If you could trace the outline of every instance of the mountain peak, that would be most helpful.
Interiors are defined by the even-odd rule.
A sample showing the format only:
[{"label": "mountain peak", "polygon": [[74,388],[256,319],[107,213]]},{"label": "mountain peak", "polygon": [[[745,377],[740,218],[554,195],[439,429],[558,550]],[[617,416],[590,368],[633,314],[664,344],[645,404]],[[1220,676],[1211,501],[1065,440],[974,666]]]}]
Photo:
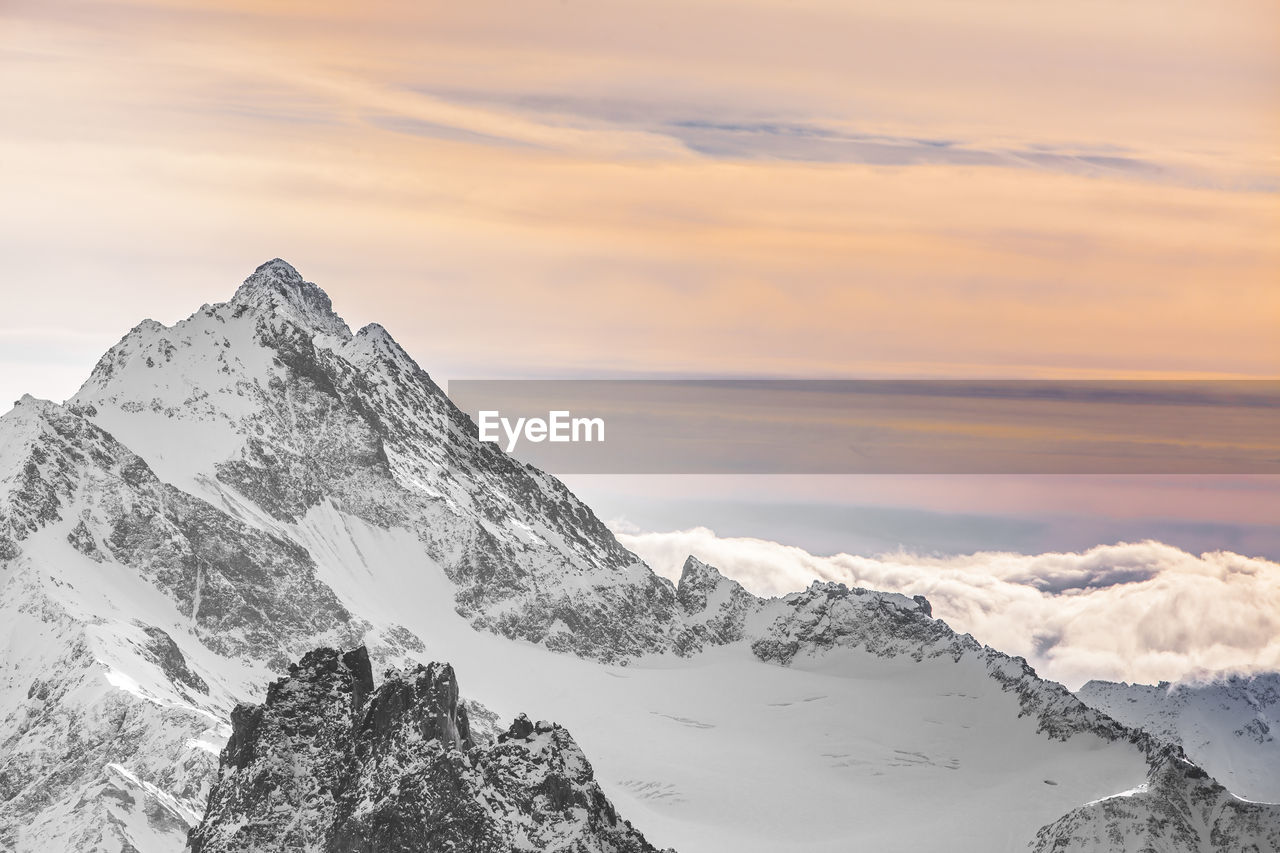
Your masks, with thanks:
[{"label": "mountain peak", "polygon": [[335,335],[344,339],[352,337],[349,327],[334,311],[329,297],[319,286],[305,280],[293,266],[283,259],[275,258],[262,264],[244,281],[231,300],[232,305],[284,313],[288,318],[312,331]]},{"label": "mountain peak", "polygon": [[63,409],[60,405],[52,401],[35,397],[30,394],[24,394],[18,400],[14,401],[12,409],[0,416],[0,422],[7,423],[35,423],[44,418],[52,411]]},{"label": "mountain peak", "polygon": [[46,401],[37,399],[29,394],[24,394],[19,400],[15,401],[12,409],[0,416],[0,482],[6,479],[26,462],[28,441],[40,430],[39,424],[47,406],[54,405]]},{"label": "mountain peak", "polygon": [[681,575],[677,585],[679,588],[691,585],[715,586],[723,576],[717,569],[702,561],[693,555],[688,555],[682,567]]},{"label": "mountain peak", "polygon": [[270,276],[303,283],[302,275],[287,261],[277,257],[261,264],[255,271],[254,276]]}]

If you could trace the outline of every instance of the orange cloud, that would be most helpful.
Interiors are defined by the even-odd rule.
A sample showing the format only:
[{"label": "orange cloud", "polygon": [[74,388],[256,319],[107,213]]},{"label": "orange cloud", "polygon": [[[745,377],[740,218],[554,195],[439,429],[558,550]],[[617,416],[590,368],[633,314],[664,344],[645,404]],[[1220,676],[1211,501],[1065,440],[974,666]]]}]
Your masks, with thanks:
[{"label": "orange cloud", "polygon": [[804,375],[1268,376],[1280,373],[1280,205],[1275,102],[1280,76],[1274,6],[1244,1],[1230,14],[1196,4],[987,4],[965,9],[925,0],[870,11],[841,3],[655,3],[623,10],[586,3],[474,4],[190,3],[13,4],[1,92],[11,129],[0,145],[7,190],[0,217],[11,279],[25,291],[16,325],[122,330],[147,312],[171,319],[227,293],[263,257],[288,256],[357,320],[383,319],[427,367],[448,375],[585,372]]}]

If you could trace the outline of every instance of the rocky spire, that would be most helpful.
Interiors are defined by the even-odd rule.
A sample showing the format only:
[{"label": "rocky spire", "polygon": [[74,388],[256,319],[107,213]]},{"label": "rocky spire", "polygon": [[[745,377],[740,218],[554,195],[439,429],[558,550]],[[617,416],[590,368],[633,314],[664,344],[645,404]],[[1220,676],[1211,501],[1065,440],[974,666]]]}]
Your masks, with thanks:
[{"label": "rocky spire", "polygon": [[452,667],[440,662],[388,674],[387,680],[374,690],[367,652],[362,648],[343,654],[331,648],[312,651],[269,688],[264,705],[238,706],[233,714],[234,732],[221,758],[222,768],[202,823],[189,834],[192,853],[239,853],[244,850],[313,850],[322,853],[363,853],[367,850],[496,853],[512,850],[571,850],[583,853],[657,853],[641,834],[619,817],[594,778],[590,764],[564,728],[550,723],[533,724],[522,714],[498,744],[473,745]]}]

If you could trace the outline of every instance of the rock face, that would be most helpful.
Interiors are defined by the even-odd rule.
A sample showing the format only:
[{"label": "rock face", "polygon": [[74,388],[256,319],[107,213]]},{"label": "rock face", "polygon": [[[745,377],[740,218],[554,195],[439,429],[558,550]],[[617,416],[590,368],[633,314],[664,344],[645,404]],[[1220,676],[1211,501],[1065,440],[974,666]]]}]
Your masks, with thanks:
[{"label": "rock face", "polygon": [[1280,849],[1280,805],[1248,802],[1234,796],[1174,748],[1154,760],[1145,786],[1082,806],[1040,830],[1032,847],[1034,853],[1105,853],[1109,851],[1139,851],[1143,853],[1191,853],[1195,851],[1219,851],[1235,853],[1269,853]]},{"label": "rock face", "polygon": [[233,727],[203,821],[189,834],[192,853],[227,853],[308,850],[329,853],[432,853],[438,851],[489,853],[554,850],[575,853],[648,853],[655,850],[636,829],[619,817],[595,781],[591,766],[566,730],[552,723],[533,724],[522,714],[495,743],[474,743],[452,667],[437,663],[396,672],[375,688],[365,648],[342,654],[330,648],[309,652],[287,677],[272,684],[262,706],[238,706],[232,714]]},{"label": "rock face", "polygon": [[1280,673],[1263,673],[1150,685],[1089,681],[1076,694],[1083,702],[1130,727],[1146,731],[1159,740],[1181,746],[1189,757],[1235,793],[1252,800],[1280,803]]},{"label": "rock face", "polygon": [[684,628],[674,637],[674,652],[687,656],[709,647],[735,642],[743,638],[748,617],[759,608],[760,601],[735,581],[725,578],[719,571],[694,557],[690,556],[684,565],[677,589],[677,600]]}]

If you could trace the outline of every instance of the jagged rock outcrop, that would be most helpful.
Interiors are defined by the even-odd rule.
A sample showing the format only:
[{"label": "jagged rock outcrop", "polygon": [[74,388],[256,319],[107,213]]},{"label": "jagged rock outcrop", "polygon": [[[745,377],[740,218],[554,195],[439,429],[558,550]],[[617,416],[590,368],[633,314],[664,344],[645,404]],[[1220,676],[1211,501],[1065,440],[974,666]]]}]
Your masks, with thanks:
[{"label": "jagged rock outcrop", "polygon": [[500,853],[552,850],[570,853],[648,853],[655,850],[640,833],[619,817],[595,781],[590,763],[564,728],[548,723],[532,724],[523,714],[493,743],[475,744],[452,667],[437,663],[392,673],[376,688],[365,648],[346,653],[324,648],[307,654],[288,676],[272,684],[262,705],[235,708],[233,727],[203,821],[189,835],[192,853],[229,853],[310,850],[328,853]]},{"label": "jagged rock outcrop", "polygon": [[753,651],[764,660],[787,664],[801,651],[820,652],[839,647],[864,649],[873,654],[884,656],[908,655],[917,661],[927,656],[951,655],[956,658],[965,651],[981,648],[973,639],[957,635],[941,621],[930,618],[920,601],[903,595],[877,592],[830,582],[815,582],[806,590],[785,596],[782,600],[785,605],[773,621],[752,644]]},{"label": "jagged rock outcrop", "polygon": [[708,565],[691,557],[686,563],[678,594],[686,615],[687,632],[704,641],[702,646],[747,639],[754,654],[764,661],[788,666],[800,655],[814,657],[839,649],[858,649],[882,658],[906,657],[916,662],[939,657],[956,661],[968,655],[981,663],[990,679],[1017,696],[1022,715],[1036,718],[1040,732],[1059,741],[1087,732],[1109,741],[1129,741],[1145,751],[1152,749],[1152,740],[1115,722],[1105,714],[1085,706],[1063,686],[1040,678],[1024,658],[1010,656],[982,644],[969,635],[956,633],[944,621],[933,618],[926,598],[849,587],[835,582],[813,582],[808,589],[776,599],[763,600],[751,595]]},{"label": "jagged rock outcrop", "polygon": [[1280,848],[1280,805],[1249,802],[1234,796],[1199,767],[1186,759],[1179,749],[1170,748],[1153,761],[1146,785],[1080,807],[1040,830],[1032,846],[1033,853],[1237,853],[1272,853]]},{"label": "jagged rock outcrop", "polygon": [[742,640],[749,615],[759,609],[760,599],[748,592],[737,582],[724,577],[719,571],[690,555],[685,562],[677,588],[677,600],[682,618],[680,629],[673,640],[675,652],[685,655],[693,654],[709,646],[722,645]]}]

